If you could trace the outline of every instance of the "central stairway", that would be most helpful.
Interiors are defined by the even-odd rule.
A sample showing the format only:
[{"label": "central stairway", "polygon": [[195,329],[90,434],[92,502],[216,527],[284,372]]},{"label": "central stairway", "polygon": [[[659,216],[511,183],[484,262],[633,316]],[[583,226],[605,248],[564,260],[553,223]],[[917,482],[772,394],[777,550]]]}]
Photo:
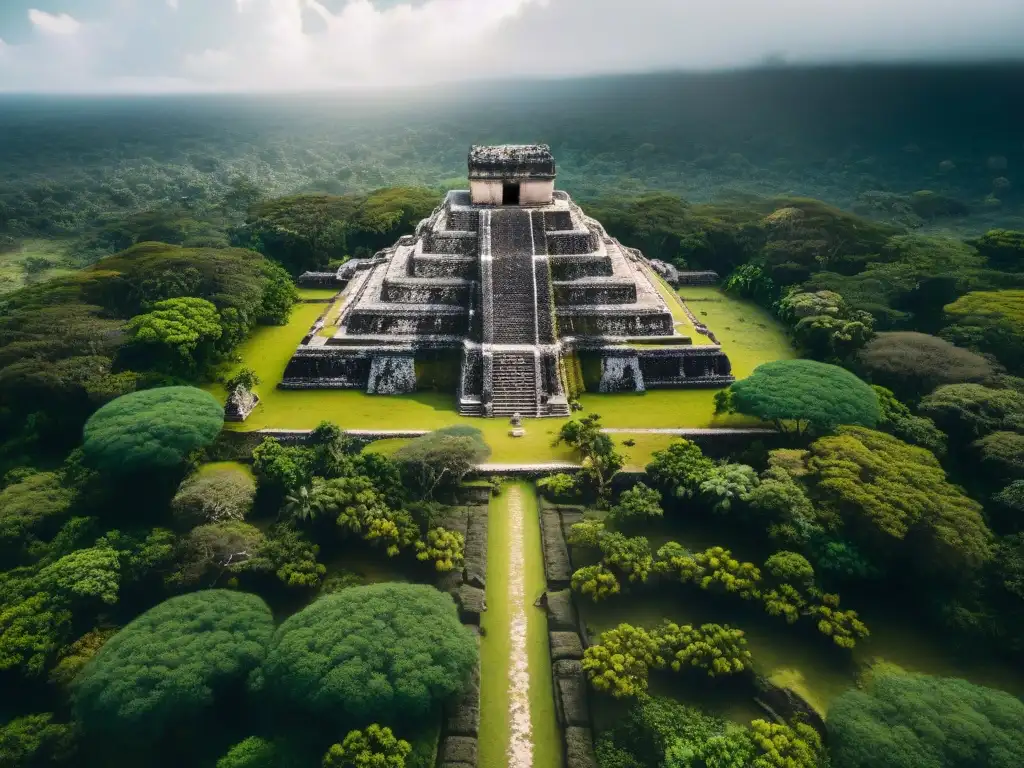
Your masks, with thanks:
[{"label": "central stairway", "polygon": [[526,417],[535,417],[540,415],[538,404],[537,360],[533,351],[495,351],[493,355],[492,400],[494,416],[511,416],[516,413]]},{"label": "central stairway", "polygon": [[536,311],[536,295],[534,279],[532,222],[528,211],[517,209],[502,209],[491,212],[491,235],[493,318],[491,343],[503,345],[533,345],[537,343]]}]

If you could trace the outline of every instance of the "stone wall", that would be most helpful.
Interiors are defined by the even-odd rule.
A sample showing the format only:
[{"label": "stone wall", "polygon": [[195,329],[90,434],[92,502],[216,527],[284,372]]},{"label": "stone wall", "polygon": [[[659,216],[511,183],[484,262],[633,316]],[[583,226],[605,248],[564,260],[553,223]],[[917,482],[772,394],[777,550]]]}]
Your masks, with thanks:
[{"label": "stone wall", "polygon": [[[487,609],[484,595],[487,561],[487,506],[470,506],[450,509],[447,514],[438,524],[450,530],[459,532],[466,538],[464,571],[440,575],[438,587],[452,594],[459,609],[461,620],[476,632],[479,645],[479,628],[481,614]],[[477,768],[478,743],[480,719],[480,663],[473,670],[467,688],[458,700],[446,706],[437,761],[439,768]]]},{"label": "stone wall", "polygon": [[625,356],[619,357],[607,355],[601,359],[602,371],[599,387],[599,392],[603,393],[624,392],[646,392],[643,373],[637,356]]},{"label": "stone wall", "polygon": [[554,696],[557,717],[563,738],[563,755],[565,768],[597,768],[589,700],[589,687],[581,662],[585,645],[585,638],[572,593],[568,587],[572,569],[565,537],[567,517],[575,523],[581,515],[576,508],[555,507],[541,499],[541,523],[545,570],[548,589],[539,601],[547,613]]},{"label": "stone wall", "polygon": [[368,394],[404,394],[416,392],[416,376],[413,356],[387,356],[381,355],[372,357],[368,378],[367,389]]}]

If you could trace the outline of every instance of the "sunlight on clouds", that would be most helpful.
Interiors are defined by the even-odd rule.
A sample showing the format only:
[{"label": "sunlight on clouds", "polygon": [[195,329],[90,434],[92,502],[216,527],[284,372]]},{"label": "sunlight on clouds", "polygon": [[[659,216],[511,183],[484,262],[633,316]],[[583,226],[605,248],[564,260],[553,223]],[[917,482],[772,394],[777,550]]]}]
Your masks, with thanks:
[{"label": "sunlight on clouds", "polygon": [[81,17],[35,9],[25,11],[35,33],[29,40],[7,45],[0,60],[0,90],[309,90],[347,86],[407,85],[472,78],[581,75],[683,68],[718,68],[752,65],[773,54],[794,62],[1024,58],[1024,2],[1020,0],[935,0],[924,14],[919,0],[718,0],[712,3],[689,0],[417,0],[383,5],[383,0],[106,0],[107,13]]},{"label": "sunlight on clouds", "polygon": [[61,35],[73,35],[80,29],[81,25],[76,19],[65,13],[57,15],[31,8],[28,12],[29,19],[35,27],[45,33]]}]

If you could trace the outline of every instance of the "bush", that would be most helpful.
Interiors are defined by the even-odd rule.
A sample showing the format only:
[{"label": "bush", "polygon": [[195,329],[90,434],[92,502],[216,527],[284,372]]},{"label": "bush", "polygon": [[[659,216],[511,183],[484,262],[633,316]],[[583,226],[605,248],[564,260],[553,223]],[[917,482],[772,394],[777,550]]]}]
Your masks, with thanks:
[{"label": "bush", "polygon": [[411,441],[395,452],[393,459],[401,467],[403,478],[423,498],[431,498],[437,490],[458,485],[472,468],[486,459],[491,451],[478,428],[466,426],[455,426],[434,431]]},{"label": "bush", "polygon": [[322,597],[288,619],[278,628],[263,666],[253,675],[252,684],[268,701],[321,716],[341,727],[377,722],[392,724],[417,720],[431,713],[437,705],[462,691],[479,654],[472,633],[460,623],[452,597],[429,586],[391,583],[351,588]]},{"label": "bush", "polygon": [[273,619],[269,608],[255,595],[212,589],[172,598],[137,617],[104,645],[73,682],[72,703],[75,716],[90,737],[140,743],[156,741],[179,726],[197,723],[216,703],[219,696],[236,687],[262,659],[273,632]]},{"label": "bush", "polygon": [[906,332],[879,333],[867,344],[858,357],[859,366],[873,382],[892,390],[898,397],[908,400],[921,396],[944,384],[984,381],[993,374],[992,366],[987,360],[969,350],[960,348],[941,338],[922,333]]}]

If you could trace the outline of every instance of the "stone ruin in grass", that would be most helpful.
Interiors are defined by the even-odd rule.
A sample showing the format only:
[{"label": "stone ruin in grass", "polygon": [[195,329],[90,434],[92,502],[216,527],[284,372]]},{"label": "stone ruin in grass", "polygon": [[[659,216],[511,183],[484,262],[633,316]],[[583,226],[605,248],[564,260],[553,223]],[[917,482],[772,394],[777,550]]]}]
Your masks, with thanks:
[{"label": "stone ruin in grass", "polygon": [[408,393],[442,380],[452,387],[460,414],[482,416],[567,416],[585,365],[592,373],[590,385],[602,392],[639,391],[657,388],[726,386],[733,380],[729,358],[705,327],[696,329],[715,343],[695,345],[675,328],[671,309],[658,289],[651,263],[637,250],[623,247],[563,192],[554,188],[556,165],[547,145],[474,146],[469,153],[469,190],[449,192],[440,206],[411,233],[372,258],[349,261],[335,275],[334,284],[345,284],[344,306],[331,335],[325,336],[321,319],[290,359],[280,388],[354,388],[377,394]]}]

